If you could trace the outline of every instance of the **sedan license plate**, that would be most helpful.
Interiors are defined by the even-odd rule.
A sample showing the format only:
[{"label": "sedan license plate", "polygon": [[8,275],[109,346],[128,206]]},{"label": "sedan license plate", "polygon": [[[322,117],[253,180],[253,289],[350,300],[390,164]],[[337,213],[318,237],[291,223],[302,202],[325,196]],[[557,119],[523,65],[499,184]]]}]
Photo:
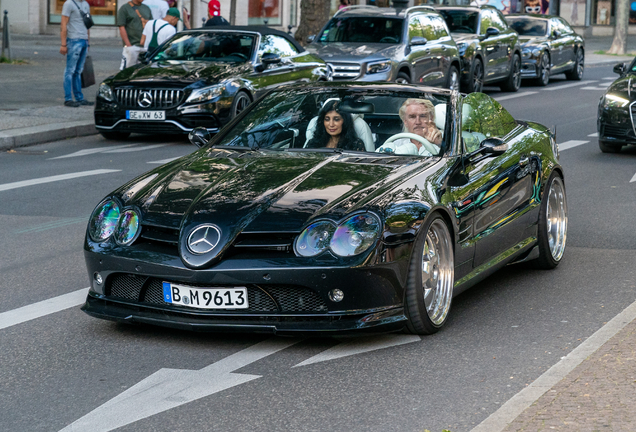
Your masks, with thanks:
[{"label": "sedan license plate", "polygon": [[126,118],[130,120],[165,120],[165,111],[146,111],[130,110],[126,110]]},{"label": "sedan license plate", "polygon": [[196,308],[207,309],[244,309],[248,308],[248,297],[246,287],[210,288],[200,288],[174,284],[163,282],[163,296],[166,303]]}]

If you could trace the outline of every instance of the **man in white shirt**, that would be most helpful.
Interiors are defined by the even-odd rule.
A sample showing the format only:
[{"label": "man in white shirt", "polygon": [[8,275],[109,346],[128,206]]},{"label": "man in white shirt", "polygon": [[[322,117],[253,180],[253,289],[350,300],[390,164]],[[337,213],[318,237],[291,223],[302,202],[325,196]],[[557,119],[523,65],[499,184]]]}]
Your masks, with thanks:
[{"label": "man in white shirt", "polygon": [[435,124],[435,107],[429,100],[423,99],[409,98],[402,105],[399,111],[399,115],[403,123],[404,131],[422,137],[428,142],[426,145],[416,139],[404,138],[400,138],[390,143],[385,144],[376,150],[376,152],[382,152],[393,153],[403,155],[413,155],[430,156],[438,154],[442,140],[442,134]]},{"label": "man in white shirt", "polygon": [[[169,8],[169,9],[164,19],[151,20],[146,23],[142,35],[140,43],[146,51],[151,51],[165,41],[173,36],[176,32],[176,26],[180,18],[179,12],[177,8]],[[153,38],[156,34],[156,39],[153,44]]]},{"label": "man in white shirt", "polygon": [[168,3],[164,0],[143,0],[143,4],[149,7],[151,11],[153,19],[161,19],[165,18],[168,11],[169,7]]}]

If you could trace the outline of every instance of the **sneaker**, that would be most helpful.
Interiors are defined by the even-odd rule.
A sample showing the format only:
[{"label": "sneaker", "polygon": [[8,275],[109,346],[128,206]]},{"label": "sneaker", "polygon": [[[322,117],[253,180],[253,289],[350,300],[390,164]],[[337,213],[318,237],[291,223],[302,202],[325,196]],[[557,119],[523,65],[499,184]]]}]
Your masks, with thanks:
[{"label": "sneaker", "polygon": [[77,103],[82,106],[91,106],[95,104],[95,103],[90,101],[84,100],[80,100],[82,101],[78,101]]},{"label": "sneaker", "polygon": [[74,101],[70,100],[68,100],[64,102],[64,106],[71,107],[78,107],[82,104],[79,102]]}]

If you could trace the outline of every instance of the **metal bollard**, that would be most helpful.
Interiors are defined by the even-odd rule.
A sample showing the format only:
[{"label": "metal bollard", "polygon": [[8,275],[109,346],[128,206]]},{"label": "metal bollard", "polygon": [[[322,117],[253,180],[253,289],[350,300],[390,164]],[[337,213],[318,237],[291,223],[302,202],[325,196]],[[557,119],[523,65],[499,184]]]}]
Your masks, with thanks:
[{"label": "metal bollard", "polygon": [[[1,57],[5,57],[10,61],[12,56],[11,55],[10,37],[9,24],[8,12],[6,9],[4,12],[3,23],[2,42],[2,46]],[[5,56],[5,49],[9,54]]]}]

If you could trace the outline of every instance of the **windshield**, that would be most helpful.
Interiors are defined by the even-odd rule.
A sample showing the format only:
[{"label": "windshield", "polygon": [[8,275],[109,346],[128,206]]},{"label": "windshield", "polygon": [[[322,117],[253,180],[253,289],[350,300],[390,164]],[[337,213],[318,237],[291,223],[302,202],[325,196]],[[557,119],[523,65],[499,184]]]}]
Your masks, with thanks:
[{"label": "windshield", "polygon": [[153,60],[194,60],[215,61],[237,63],[241,63],[249,61],[252,57],[254,46],[255,36],[231,32],[202,32],[200,33],[194,33],[178,34],[171,40],[154,56]]},{"label": "windshield", "polygon": [[[213,141],[216,146],[232,146],[287,151],[322,152],[374,152],[379,155],[389,154],[419,156],[432,156],[441,155],[447,147],[445,128],[447,115],[448,96],[419,92],[403,92],[380,90],[317,89],[313,88],[300,90],[296,89],[276,91],[250,107],[248,114],[218,140]],[[411,132],[415,139],[411,142],[411,137],[394,137],[404,132]]]},{"label": "windshield", "polygon": [[508,21],[510,27],[514,30],[520,35],[525,36],[543,36],[547,34],[547,21],[540,19],[518,18],[507,18],[507,23]]},{"label": "windshield", "polygon": [[375,17],[350,17],[348,18],[333,18],[327,25],[323,32],[319,36],[317,40],[322,43],[337,42],[381,43],[393,44],[402,42],[402,19]]},{"label": "windshield", "polygon": [[440,12],[444,18],[451,33],[477,33],[477,28],[479,21],[479,12],[463,10],[440,10]]}]

